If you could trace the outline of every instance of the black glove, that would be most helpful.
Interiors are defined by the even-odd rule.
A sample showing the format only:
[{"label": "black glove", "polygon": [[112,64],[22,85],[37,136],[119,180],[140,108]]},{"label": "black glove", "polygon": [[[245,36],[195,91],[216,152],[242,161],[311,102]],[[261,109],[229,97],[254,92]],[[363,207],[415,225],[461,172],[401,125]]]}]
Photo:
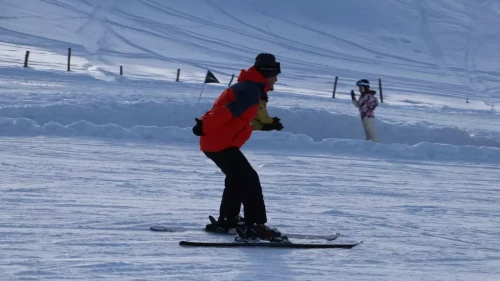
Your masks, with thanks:
[{"label": "black glove", "polygon": [[263,124],[261,129],[259,130],[264,131],[270,131],[274,129],[274,123],[270,123],[272,124]]},{"label": "black glove", "polygon": [[197,118],[195,118],[195,120],[197,124],[194,126],[193,126],[192,130],[194,134],[194,135],[199,136],[203,136],[203,126],[202,121]]},{"label": "black glove", "polygon": [[355,99],[355,94],[353,90],[351,90],[351,99],[355,100],[353,99]]},{"label": "black glove", "polygon": [[273,123],[278,123],[280,120],[281,119],[277,117],[273,117],[275,118],[271,118],[273,119]]},{"label": "black glove", "polygon": [[275,130],[280,131],[284,128],[282,124],[279,122],[276,123],[266,124],[265,123],[261,129],[263,131],[270,131]]},{"label": "black glove", "polygon": [[272,125],[274,125],[274,129],[278,131],[280,131],[285,127],[280,123],[282,122],[277,122]]}]

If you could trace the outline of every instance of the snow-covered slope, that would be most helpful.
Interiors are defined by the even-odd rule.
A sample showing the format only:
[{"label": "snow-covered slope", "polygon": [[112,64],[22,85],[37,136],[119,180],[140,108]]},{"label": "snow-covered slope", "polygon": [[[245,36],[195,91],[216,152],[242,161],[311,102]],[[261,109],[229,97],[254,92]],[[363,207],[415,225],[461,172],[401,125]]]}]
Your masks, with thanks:
[{"label": "snow-covered slope", "polygon": [[[500,280],[498,242],[498,217],[500,153],[499,64],[495,60],[499,53],[500,2],[495,0],[362,0],[340,1],[318,0],[2,0],[0,10],[0,280],[316,280]],[[178,240],[203,240],[232,241],[232,237],[206,235],[198,231],[165,234],[149,232],[147,226],[158,223],[194,229],[204,226],[208,215],[217,215],[225,176],[199,151],[198,140],[191,131],[195,119],[205,112],[238,70],[249,67],[258,52],[276,53],[283,71],[267,106],[271,116],[279,116],[285,128],[280,132],[256,132],[242,150],[261,177],[270,225],[288,233],[321,233],[341,231],[340,242],[365,241],[352,251],[304,251],[248,249],[188,249],[179,247]],[[369,78],[378,92],[377,79],[383,80],[384,100],[376,110],[376,129],[380,143],[365,142],[359,115],[348,94],[359,78]],[[205,71],[211,70],[222,83],[206,85],[198,103]],[[66,52],[72,47],[71,72],[66,72]],[[334,77],[339,76],[336,99],[331,99]],[[22,67],[26,50],[30,50],[29,68]],[[180,82],[175,82],[177,68],[181,69]],[[124,66],[124,76],[118,74],[119,66]]]},{"label": "snow-covered slope", "polygon": [[[454,1],[408,0],[375,1],[359,0],[344,2],[327,1],[277,0],[273,1],[189,0],[184,1],[136,0],[121,1],[107,0],[77,0],[17,1],[3,1],[0,17],[2,41],[17,45],[43,46],[44,50],[64,55],[67,47],[74,47],[74,55],[86,58],[78,64],[85,70],[104,75],[108,72],[117,73],[119,65],[124,65],[128,76],[152,76],[158,78],[174,78],[177,68],[181,68],[183,78],[187,80],[201,79],[207,68],[222,76],[229,76],[252,63],[256,53],[263,51],[275,53],[282,63],[283,75],[278,89],[301,92],[308,91],[319,95],[330,96],[334,76],[340,76],[340,90],[348,90],[356,78],[365,77],[375,82],[379,78],[383,79],[389,100],[412,100],[413,94],[427,94],[427,98],[452,97],[464,102],[468,92],[472,100],[481,100],[491,105],[498,102],[499,64],[491,59],[500,49],[500,39],[495,28],[500,25],[500,4],[496,1],[458,0]],[[33,61],[43,60],[43,55],[35,53],[31,55]],[[23,54],[15,53],[20,63]]]},{"label": "snow-covered slope", "polygon": [[[494,125],[499,115],[495,108],[497,83],[491,79],[497,77],[496,64],[489,59],[498,39],[487,27],[493,27],[499,20],[496,1],[485,1],[478,5],[468,1],[388,1],[380,3],[358,0],[340,4],[328,1],[319,1],[314,5],[301,1],[169,1],[52,1],[6,1],[2,10],[2,41],[0,49],[5,100],[0,110],[0,117],[11,118],[3,121],[3,135],[27,135],[40,134],[112,136],[108,129],[89,129],[110,123],[118,132],[135,127],[143,132],[169,126],[184,128],[192,126],[193,118],[203,113],[228,81],[231,74],[249,66],[258,51],[274,52],[283,65],[283,72],[271,99],[270,111],[284,120],[286,132],[303,135],[316,142],[326,139],[362,139],[363,135],[358,116],[346,93],[353,88],[353,81],[362,77],[370,78],[376,88],[378,76],[384,80],[384,102],[377,111],[377,129],[381,143],[413,145],[424,142],[457,146],[500,147],[498,131]],[[223,84],[207,86],[201,105],[193,102],[207,68],[212,70]],[[73,47],[72,73],[64,73],[66,47]],[[31,50],[31,67],[25,70],[20,66],[25,48]],[[330,99],[334,75],[340,76],[337,99]],[[177,68],[181,68],[181,82],[173,82]],[[125,76],[118,75],[118,65],[125,65]],[[74,125],[88,124],[83,131],[74,129]],[[36,97],[31,96],[43,92],[50,94]],[[54,131],[53,125],[64,126]],[[75,81],[85,81],[83,87]],[[19,85],[14,91],[11,83]],[[465,103],[467,93],[471,102]]]}]

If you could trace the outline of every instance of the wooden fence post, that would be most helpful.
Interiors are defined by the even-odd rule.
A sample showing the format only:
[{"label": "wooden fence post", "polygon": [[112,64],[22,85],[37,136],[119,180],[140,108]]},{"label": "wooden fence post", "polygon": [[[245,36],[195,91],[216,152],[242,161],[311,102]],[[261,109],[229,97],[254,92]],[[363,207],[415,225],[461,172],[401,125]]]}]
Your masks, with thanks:
[{"label": "wooden fence post", "polygon": [[380,77],[378,80],[379,84],[379,89],[380,93],[381,103],[383,103],[383,99],[382,84]]},{"label": "wooden fence post", "polygon": [[70,67],[71,53],[71,48],[68,48],[68,56],[67,67],[67,71],[70,71]]},{"label": "wooden fence post", "polygon": [[333,91],[332,96],[332,98],[335,98],[337,84],[338,80],[338,76],[336,76],[335,79]]},{"label": "wooden fence post", "polygon": [[179,81],[180,73],[180,69],[177,70],[177,74],[176,81],[178,82]]},{"label": "wooden fence post", "polygon": [[28,67],[28,62],[30,51],[26,51],[24,65],[24,67]]},{"label": "wooden fence post", "polygon": [[233,73],[232,76],[228,85],[228,87],[232,85],[231,84],[235,76]]}]

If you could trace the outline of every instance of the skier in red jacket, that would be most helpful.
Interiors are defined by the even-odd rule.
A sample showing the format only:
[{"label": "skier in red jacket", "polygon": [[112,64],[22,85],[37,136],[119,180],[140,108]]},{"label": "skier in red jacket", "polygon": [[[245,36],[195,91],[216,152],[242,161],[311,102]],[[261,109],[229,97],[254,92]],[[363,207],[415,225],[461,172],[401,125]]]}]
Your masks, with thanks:
[{"label": "skier in red jacket", "polygon": [[[277,229],[273,229],[266,226],[267,221],[266,210],[259,177],[240,149],[250,137],[253,130],[251,122],[258,112],[260,98],[273,88],[279,73],[281,73],[280,64],[272,54],[262,53],[256,57],[254,65],[246,70],[241,70],[237,83],[226,89],[215,101],[212,108],[200,118],[196,118],[196,124],[193,128],[193,133],[200,137],[200,150],[219,167],[225,175],[225,187],[221,201],[218,220],[216,224],[207,225],[207,230],[221,232],[227,232],[232,228],[237,228],[242,238],[253,240],[278,240],[282,235]],[[244,207],[244,219],[239,215],[242,203]]]}]

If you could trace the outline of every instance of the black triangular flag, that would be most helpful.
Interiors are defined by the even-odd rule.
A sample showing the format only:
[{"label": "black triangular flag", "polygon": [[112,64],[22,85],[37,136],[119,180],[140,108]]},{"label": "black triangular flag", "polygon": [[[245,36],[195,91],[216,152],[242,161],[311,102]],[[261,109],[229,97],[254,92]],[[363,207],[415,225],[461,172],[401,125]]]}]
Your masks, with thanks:
[{"label": "black triangular flag", "polygon": [[218,80],[211,71],[207,71],[206,77],[205,78],[205,82],[203,83],[221,83]]}]

